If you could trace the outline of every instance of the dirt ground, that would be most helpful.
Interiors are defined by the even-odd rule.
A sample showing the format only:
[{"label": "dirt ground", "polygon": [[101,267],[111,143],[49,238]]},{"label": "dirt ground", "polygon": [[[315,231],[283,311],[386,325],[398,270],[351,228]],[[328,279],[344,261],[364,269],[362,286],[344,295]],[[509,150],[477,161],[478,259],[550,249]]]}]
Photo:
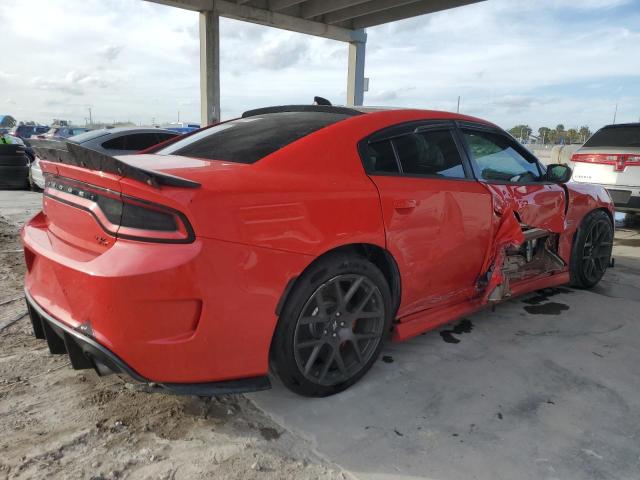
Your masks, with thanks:
[{"label": "dirt ground", "polygon": [[67,356],[50,354],[45,342],[34,338],[22,295],[23,260],[17,229],[0,219],[0,433],[0,479],[54,478],[101,479],[147,478],[160,479],[205,478],[246,479],[340,479],[349,477],[340,468],[319,458],[306,442],[286,431],[269,419],[242,395],[207,399],[147,393],[118,376],[99,377],[91,370],[77,371],[70,369]]}]

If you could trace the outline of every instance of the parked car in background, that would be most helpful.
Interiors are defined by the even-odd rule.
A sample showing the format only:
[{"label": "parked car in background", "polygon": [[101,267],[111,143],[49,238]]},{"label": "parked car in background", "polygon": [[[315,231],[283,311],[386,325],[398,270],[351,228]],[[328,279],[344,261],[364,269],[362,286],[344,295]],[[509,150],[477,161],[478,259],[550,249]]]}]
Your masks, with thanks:
[{"label": "parked car in background", "polygon": [[174,123],[164,126],[165,129],[176,132],[180,134],[190,133],[196,130],[200,129],[200,125],[195,123],[191,123],[177,122],[179,123]]},{"label": "parked car in background", "polygon": [[[133,154],[178,136],[178,133],[158,128],[133,128],[123,127],[119,128],[103,129],[88,131],[65,140],[90,149],[104,153],[112,156]],[[39,188],[44,189],[45,182],[38,157],[31,165],[30,179],[32,184]],[[38,141],[33,141],[36,146]]]},{"label": "parked car in background", "polygon": [[76,135],[89,131],[89,129],[82,127],[58,126],[51,126],[45,133],[41,134],[35,134],[36,138],[53,140],[57,140],[69,138]]},{"label": "parked car in background", "polygon": [[16,125],[11,131],[12,134],[23,139],[28,139],[35,135],[44,135],[50,128],[49,126],[37,125]]},{"label": "parked car in background", "polygon": [[615,205],[617,211],[629,213],[640,213],[640,123],[606,125],[589,138],[585,144],[573,154],[571,159],[575,163],[573,177],[574,182],[597,184],[604,186],[608,191]]},{"label": "parked car in background", "polygon": [[108,158],[68,141],[67,153],[36,149],[47,175],[42,211],[22,228],[26,264],[25,291],[35,335],[46,340],[52,353],[67,354],[74,369],[94,368],[102,373],[119,372],[179,393],[208,395],[269,388],[269,365],[287,387],[302,395],[325,396],[340,392],[359,380],[375,362],[388,335],[399,342],[490,305],[530,291],[570,283],[583,289],[597,285],[609,265],[613,236],[613,207],[603,187],[568,183],[572,170],[563,164],[545,167],[525,148],[493,123],[460,114],[417,110],[379,110],[321,106],[277,106],[245,112],[241,118],[214,125],[169,142],[154,153]]},{"label": "parked car in background", "polygon": [[68,141],[81,145],[86,148],[105,153],[112,156],[133,154],[168,140],[179,136],[179,133],[165,129],[153,128],[120,127],[106,129],[94,130],[69,138]]}]

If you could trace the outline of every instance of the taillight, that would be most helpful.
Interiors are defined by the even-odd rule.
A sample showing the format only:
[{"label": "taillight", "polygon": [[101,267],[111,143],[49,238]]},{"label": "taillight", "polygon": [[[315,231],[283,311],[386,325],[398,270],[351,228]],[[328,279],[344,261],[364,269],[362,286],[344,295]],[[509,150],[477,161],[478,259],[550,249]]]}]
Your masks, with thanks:
[{"label": "taillight", "polygon": [[577,162],[581,162],[599,164],[603,164],[614,165],[617,159],[617,155],[599,154],[582,154],[576,153],[571,156],[572,161]]},{"label": "taillight", "polygon": [[106,232],[116,237],[143,241],[173,243],[188,243],[194,240],[194,233],[192,228],[184,214],[168,207],[125,195],[114,191],[66,178],[45,174],[46,186],[44,193],[47,196],[87,211],[93,215],[96,220]]},{"label": "taillight", "polygon": [[627,166],[636,166],[640,165],[640,156],[636,155],[614,154],[582,154],[576,153],[571,156],[572,161],[596,164],[611,165],[613,166],[616,172],[623,172]]}]

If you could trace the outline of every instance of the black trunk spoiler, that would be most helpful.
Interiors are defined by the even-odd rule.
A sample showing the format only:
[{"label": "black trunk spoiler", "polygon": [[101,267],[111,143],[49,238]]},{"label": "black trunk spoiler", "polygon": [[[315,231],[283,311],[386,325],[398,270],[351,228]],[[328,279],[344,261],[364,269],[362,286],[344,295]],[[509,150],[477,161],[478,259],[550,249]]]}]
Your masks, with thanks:
[{"label": "black trunk spoiler", "polygon": [[190,188],[197,188],[201,186],[199,183],[186,179],[168,174],[140,168],[129,164],[122,160],[68,141],[57,141],[37,139],[30,139],[31,144],[37,156],[42,159],[47,161],[72,165],[93,170],[116,174],[121,176],[139,181],[155,187],[168,186]]}]

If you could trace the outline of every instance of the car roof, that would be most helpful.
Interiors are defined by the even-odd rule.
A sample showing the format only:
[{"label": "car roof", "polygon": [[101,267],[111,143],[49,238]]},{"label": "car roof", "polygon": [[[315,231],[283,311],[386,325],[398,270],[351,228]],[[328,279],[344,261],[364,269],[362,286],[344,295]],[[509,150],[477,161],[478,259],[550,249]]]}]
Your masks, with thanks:
[{"label": "car roof", "polygon": [[165,133],[176,133],[169,130],[161,128],[151,127],[116,127],[112,128],[102,128],[95,131],[102,131],[111,135],[115,134],[124,133],[154,133],[158,132]]},{"label": "car roof", "polygon": [[617,128],[634,127],[640,127],[640,122],[634,122],[630,123],[612,124],[603,126],[601,129]]},{"label": "car roof", "polygon": [[357,116],[375,114],[382,117],[385,113],[396,114],[404,112],[409,113],[414,113],[419,112],[423,113],[425,119],[437,119],[441,118],[451,120],[455,120],[486,124],[484,125],[497,126],[492,123],[483,119],[462,114],[443,111],[402,107],[370,106],[347,107],[341,106],[312,105],[283,105],[266,107],[245,111],[242,115],[243,118],[274,113],[291,112],[298,112],[313,113],[311,112],[341,114],[354,117]]}]

